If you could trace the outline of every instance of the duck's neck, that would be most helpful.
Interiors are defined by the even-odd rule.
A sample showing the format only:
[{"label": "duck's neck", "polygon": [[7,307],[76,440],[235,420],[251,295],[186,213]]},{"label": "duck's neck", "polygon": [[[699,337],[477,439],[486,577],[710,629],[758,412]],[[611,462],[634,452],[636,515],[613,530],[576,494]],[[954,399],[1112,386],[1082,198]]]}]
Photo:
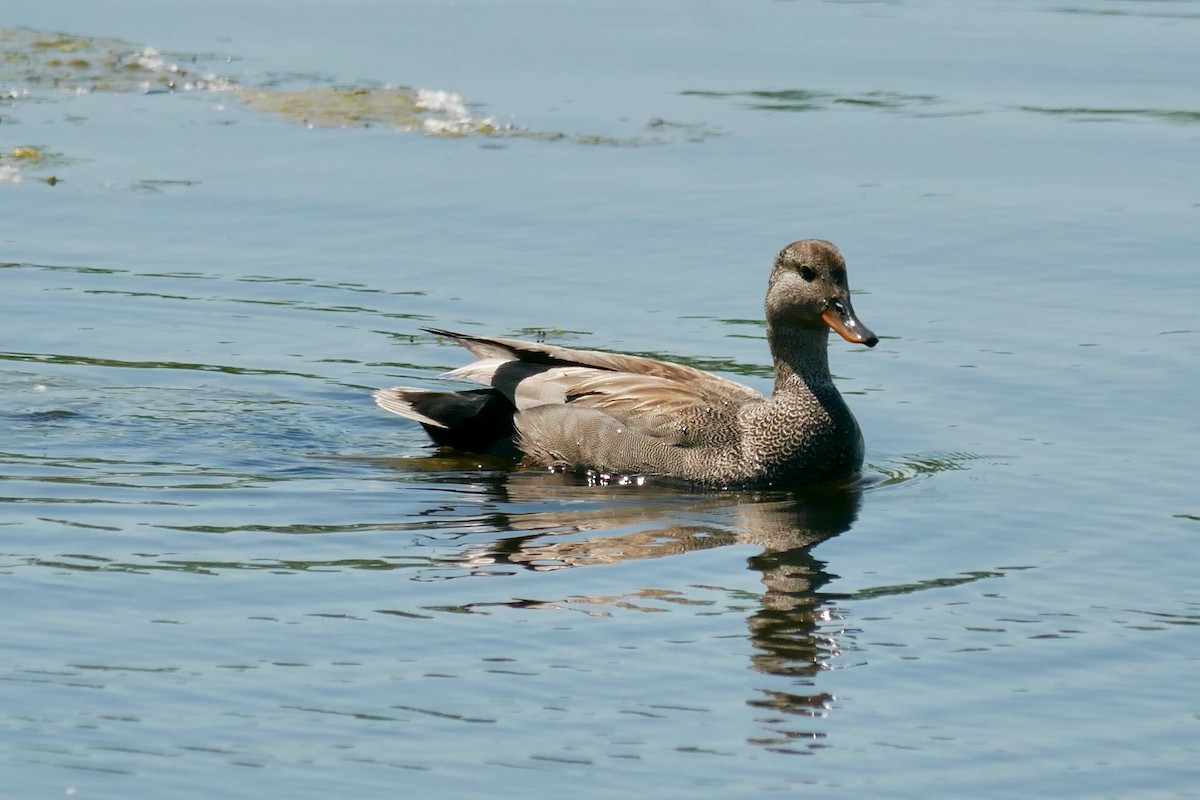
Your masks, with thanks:
[{"label": "duck's neck", "polygon": [[821,394],[834,389],[828,363],[828,327],[806,328],[791,326],[772,327],[768,325],[768,337],[775,364],[775,382],[774,391],[776,395],[798,392]]}]

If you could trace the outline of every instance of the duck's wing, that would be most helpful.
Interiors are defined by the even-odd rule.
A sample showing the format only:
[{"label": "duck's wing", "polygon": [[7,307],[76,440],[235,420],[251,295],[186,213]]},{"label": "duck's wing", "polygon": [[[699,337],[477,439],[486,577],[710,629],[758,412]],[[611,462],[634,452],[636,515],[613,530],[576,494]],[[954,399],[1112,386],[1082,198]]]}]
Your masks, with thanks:
[{"label": "duck's wing", "polygon": [[749,402],[763,401],[763,396],[752,390],[735,396],[727,392],[713,393],[710,385],[691,384],[665,377],[598,371],[590,375],[580,375],[566,391],[566,401],[570,406],[595,409],[641,433],[678,446],[712,443],[736,427],[739,408]]},{"label": "duck's wing", "polygon": [[449,373],[446,377],[465,378],[494,387],[509,399],[519,412],[546,405],[565,405],[579,410],[592,409],[635,431],[672,445],[687,446],[711,441],[718,431],[729,430],[736,422],[737,409],[746,403],[765,399],[751,387],[690,367],[643,357],[574,349],[491,337],[479,337],[438,330],[434,332],[455,338],[480,359]]},{"label": "duck's wing", "polygon": [[[748,386],[693,367],[641,356],[568,348],[555,345],[497,337],[485,337],[439,329],[425,329],[430,333],[451,338],[474,354],[480,361],[448,374],[493,384],[499,362],[520,362],[521,367],[512,366],[507,369],[513,376],[538,373],[549,367],[582,367],[607,372],[614,381],[605,395],[634,396],[639,385],[644,388],[643,399],[657,394],[660,401],[670,401],[666,396],[678,392],[696,395],[707,403],[746,402],[762,399],[762,395]],[[643,383],[612,377],[617,375],[662,379]],[[596,378],[589,373],[576,373],[584,380],[586,376]],[[620,385],[627,387],[623,393],[617,389]],[[573,373],[562,373],[561,378]]]}]

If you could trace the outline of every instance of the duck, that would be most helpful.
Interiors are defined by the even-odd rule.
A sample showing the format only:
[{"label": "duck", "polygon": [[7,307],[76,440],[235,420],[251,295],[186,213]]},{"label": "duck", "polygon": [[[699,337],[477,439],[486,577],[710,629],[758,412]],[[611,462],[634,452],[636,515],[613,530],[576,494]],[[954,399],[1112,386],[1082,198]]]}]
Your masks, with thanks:
[{"label": "duck", "polygon": [[475,381],[485,387],[458,391],[397,387],[377,390],[372,394],[378,407],[421,424],[436,445],[470,453],[509,453],[527,467],[584,472],[595,475],[667,479],[720,488],[768,488],[848,479],[861,472],[865,443],[858,423],[833,381],[828,362],[829,332],[835,332],[848,342],[874,347],[880,339],[860,321],[853,308],[844,257],[834,244],[820,239],[804,239],[785,246],[774,259],[764,300],[766,335],[774,365],[774,387],[769,397],[736,381],[690,366],[647,357],[430,328],[425,332],[454,340],[477,359],[443,377]]}]

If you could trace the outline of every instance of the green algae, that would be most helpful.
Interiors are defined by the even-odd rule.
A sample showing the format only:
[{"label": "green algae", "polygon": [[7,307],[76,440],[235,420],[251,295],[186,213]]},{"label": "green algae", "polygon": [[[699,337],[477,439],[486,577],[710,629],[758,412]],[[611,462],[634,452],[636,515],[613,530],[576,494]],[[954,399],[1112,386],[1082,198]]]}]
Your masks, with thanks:
[{"label": "green algae", "polygon": [[[92,37],[23,28],[0,28],[0,108],[7,108],[3,122],[19,121],[19,109],[26,103],[60,101],[75,95],[99,93],[168,93],[202,91],[222,95],[255,111],[308,127],[353,129],[375,127],[442,137],[516,138],[604,147],[638,147],[702,141],[725,133],[709,126],[651,118],[639,134],[627,136],[595,135],[533,130],[517,125],[499,125],[493,117],[479,115],[455,93],[379,84],[331,86],[326,79],[309,75],[267,75],[258,86],[245,85],[218,69],[236,59],[228,55],[162,52],[113,37]],[[7,142],[0,138],[0,182],[20,183],[23,173],[70,161],[47,148]],[[134,188],[154,191],[160,187],[142,180]],[[60,180],[52,176],[38,178],[53,185]]]},{"label": "green algae", "polygon": [[160,90],[167,91],[184,86],[188,88],[222,88],[219,78],[179,66],[180,61],[200,61],[204,57],[193,55],[176,55],[169,59],[151,48],[140,48],[127,41],[104,37],[85,37],[20,28],[0,29],[0,85],[19,87],[21,92],[44,90],[71,92],[128,92]]},{"label": "green algae", "polygon": [[294,120],[311,127],[366,127],[385,124],[398,130],[417,130],[436,135],[463,136],[471,134],[494,134],[501,131],[491,119],[471,117],[457,96],[431,92],[437,102],[426,99],[422,93],[402,88],[339,88],[316,87],[296,90],[262,89],[239,89],[236,94],[241,101],[252,108]]}]

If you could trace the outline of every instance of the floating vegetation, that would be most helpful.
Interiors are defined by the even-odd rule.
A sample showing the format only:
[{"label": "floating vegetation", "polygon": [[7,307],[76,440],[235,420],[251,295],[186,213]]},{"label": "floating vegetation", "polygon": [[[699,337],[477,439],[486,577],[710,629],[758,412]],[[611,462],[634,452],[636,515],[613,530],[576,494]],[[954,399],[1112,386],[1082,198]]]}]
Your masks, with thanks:
[{"label": "floating vegetation", "polygon": [[1154,19],[1176,19],[1193,20],[1200,19],[1200,12],[1154,10],[1134,7],[1126,9],[1074,7],[1059,7],[1057,8],[1045,9],[1054,13],[1112,17],[1118,17],[1133,16]]},{"label": "floating vegetation", "polygon": [[499,133],[500,129],[492,118],[473,118],[460,97],[452,93],[389,87],[379,89],[317,87],[296,90],[262,89],[244,89],[238,91],[238,98],[253,108],[299,121],[310,127],[367,127],[373,125],[388,125],[398,130],[419,131],[435,135],[458,136]]},{"label": "floating vegetation", "polygon": [[1192,123],[1200,123],[1200,111],[1178,110],[1146,108],[1114,108],[1017,106],[1017,110],[1049,116],[1064,117],[1073,121],[1100,121],[1141,120],[1162,121],[1187,124]]},{"label": "floating vegetation", "polygon": [[133,183],[132,187],[134,190],[146,193],[159,193],[169,188],[182,187],[188,187],[196,185],[198,181],[179,179],[143,179]]},{"label": "floating vegetation", "polygon": [[504,136],[611,146],[665,144],[680,140],[702,141],[722,133],[706,126],[651,119],[646,126],[647,135],[626,138],[533,131],[517,126],[498,124],[493,117],[473,115],[460,94],[399,86],[309,86],[281,89],[274,78],[262,86],[244,86],[210,68],[233,59],[212,54],[168,54],[113,38],[84,37],[25,29],[0,29],[0,100],[16,101],[46,90],[69,93],[210,91],[231,94],[249,107],[314,127],[360,128],[382,126],[440,136],[460,137],[469,135]]},{"label": "floating vegetation", "polygon": [[244,87],[233,79],[203,68],[232,60],[211,54],[164,54],[152,48],[141,48],[120,39],[85,37],[23,29],[0,29],[0,85],[12,86],[1,96],[15,101],[42,90],[67,93],[212,91],[232,94],[252,108],[286,117],[313,127],[364,127],[375,124],[439,135],[460,136],[472,133],[492,134],[501,131],[491,118],[473,118],[458,94],[401,87],[367,88],[358,87],[334,88],[321,86],[296,89]]},{"label": "floating vegetation", "polygon": [[123,40],[100,37],[86,37],[18,28],[0,30],[0,85],[14,87],[7,93],[12,97],[26,96],[30,91],[45,90],[80,93],[97,92],[139,92],[205,89],[216,90],[232,88],[232,83],[211,72],[200,72],[198,66],[186,70],[178,62],[192,62],[198,65],[206,60],[217,60],[216,56],[186,55],[166,56],[151,48],[140,48]]},{"label": "floating vegetation", "polygon": [[[936,95],[903,93],[887,91],[872,91],[856,94],[843,94],[829,91],[802,89],[780,90],[718,91],[696,90],[683,91],[683,95],[720,99],[731,99],[750,109],[777,112],[796,112],[823,111],[835,106],[846,106],[900,113],[918,117],[941,117],[983,113],[984,109],[955,108]],[[1010,106],[1003,109],[1063,118],[1069,121],[1087,121],[1108,122],[1124,120],[1136,120],[1190,124],[1200,122],[1200,110],[1143,108],[1098,108],[1081,106],[1048,107],[1030,106]]]},{"label": "floating vegetation", "polygon": [[41,163],[52,156],[48,152],[41,148],[30,146],[20,146],[11,149],[7,154],[8,158],[18,161],[35,164]]},{"label": "floating vegetation", "polygon": [[238,89],[235,95],[250,107],[297,121],[309,127],[334,127],[359,128],[383,125],[402,131],[413,131],[443,137],[485,136],[493,138],[515,138],[568,142],[580,145],[615,147],[633,147],[672,144],[680,141],[699,142],[725,134],[712,126],[682,123],[655,118],[646,122],[644,135],[623,137],[536,131],[519,126],[498,124],[493,117],[473,116],[460,95],[449,92],[387,86],[379,88],[353,87],[316,87],[288,90],[274,88]]},{"label": "floating vegetation", "polygon": [[[60,153],[54,152],[42,146],[20,145],[11,148],[4,152],[0,152],[0,183],[21,183],[27,170],[39,172],[67,162]],[[60,181],[55,175],[37,178],[52,186]]]},{"label": "floating vegetation", "polygon": [[[97,93],[167,93],[201,91],[219,93],[239,101],[249,108],[311,127],[338,128],[380,127],[444,137],[520,138],[608,147],[645,146],[704,141],[724,133],[709,126],[650,119],[640,135],[622,137],[533,131],[517,125],[499,125],[493,117],[475,114],[459,94],[393,85],[333,86],[331,79],[310,75],[267,75],[255,86],[245,85],[218,70],[235,58],[211,53],[166,53],[116,38],[82,36],[20,28],[0,28],[0,107],[51,99],[53,95],[75,95]],[[67,161],[43,147],[12,146],[0,141],[0,182],[19,183],[27,170],[41,169]],[[162,182],[140,181],[133,188],[145,191],[160,191]],[[51,176],[38,179],[53,185],[60,179]]]},{"label": "floating vegetation", "polygon": [[857,94],[842,94],[827,91],[802,89],[787,89],[783,90],[755,90],[732,92],[697,90],[682,91],[681,95],[723,99],[735,99],[747,107],[758,110],[790,112],[820,111],[834,105],[846,105],[892,111],[912,111],[917,108],[925,109],[941,102],[937,96],[922,94],[908,94],[886,91],[873,91]]}]

